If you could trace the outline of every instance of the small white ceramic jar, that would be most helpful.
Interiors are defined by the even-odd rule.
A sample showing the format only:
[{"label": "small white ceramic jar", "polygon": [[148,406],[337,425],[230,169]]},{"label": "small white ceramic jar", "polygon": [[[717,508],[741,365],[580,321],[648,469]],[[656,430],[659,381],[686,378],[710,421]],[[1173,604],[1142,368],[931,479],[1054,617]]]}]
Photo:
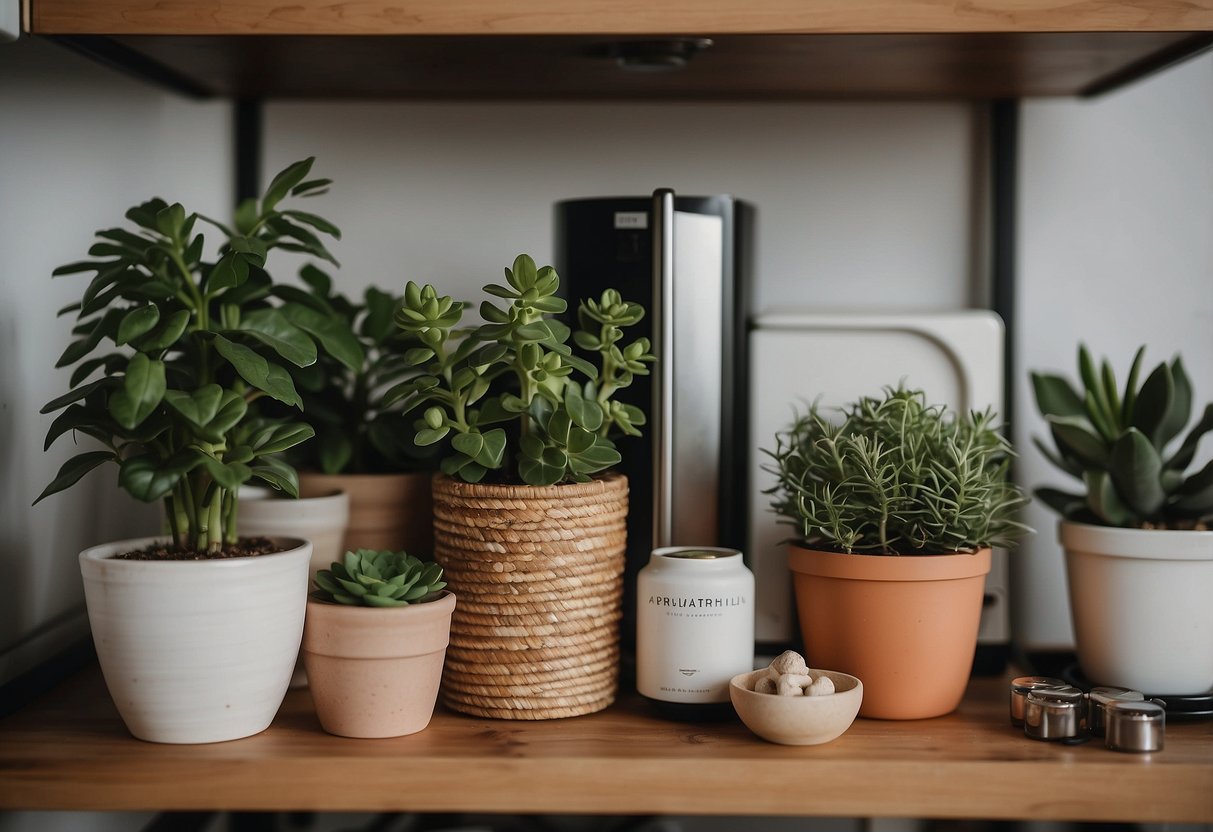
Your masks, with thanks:
[{"label": "small white ceramic jar", "polygon": [[688,706],[729,704],[729,682],[733,676],[753,669],[754,641],[754,579],[738,550],[712,547],[670,547],[653,550],[649,563],[639,572],[637,596],[637,687],[640,694],[657,702]]}]

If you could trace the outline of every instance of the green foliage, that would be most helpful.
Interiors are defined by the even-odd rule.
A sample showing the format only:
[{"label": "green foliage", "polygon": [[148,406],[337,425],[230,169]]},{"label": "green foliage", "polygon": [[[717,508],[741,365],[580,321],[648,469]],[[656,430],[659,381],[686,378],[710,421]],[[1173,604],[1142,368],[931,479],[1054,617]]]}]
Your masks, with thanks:
[{"label": "green foliage", "polygon": [[770,490],[774,510],[797,528],[800,538],[812,547],[843,552],[908,555],[974,551],[988,546],[1008,546],[1027,529],[1015,519],[1026,498],[1007,478],[1012,449],[994,426],[994,416],[990,411],[954,416],[941,406],[926,405],[923,392],[886,388],[882,398],[864,397],[843,410],[840,424],[825,419],[816,405],[775,438],[774,465],[767,469],[778,476],[778,484]]},{"label": "green foliage", "polygon": [[[400,328],[422,345],[406,353],[406,361],[420,369],[420,374],[387,391],[386,403],[402,402],[407,412],[428,404],[416,424],[416,444],[426,446],[445,442],[451,452],[441,461],[441,471],[469,482],[479,482],[491,471],[514,470],[521,483],[541,485],[586,480],[621,461],[611,436],[620,434],[639,435],[646,416],[639,408],[612,399],[615,393],[631,384],[635,376],[648,374],[647,364],[655,360],[646,337],[622,346],[623,329],[643,319],[644,307],[624,300],[612,289],[578,307],[578,332],[550,316],[566,312],[566,302],[558,296],[559,276],[549,265],[539,269],[531,257],[520,254],[505,272],[506,285],[489,284],[484,291],[507,302],[499,305],[486,301],[478,308],[486,324],[474,329],[456,330],[468,304],[438,295],[434,287],[409,283],[395,320]],[[575,354],[567,342],[571,335],[579,348],[596,356],[598,367]]]},{"label": "green foliage", "polygon": [[[1035,444],[1056,467],[1084,483],[1086,493],[1073,493],[1050,488],[1037,489],[1037,496],[1068,519],[1111,526],[1147,528],[1193,529],[1213,522],[1213,460],[1188,475],[1201,437],[1213,430],[1213,404],[1207,404],[1200,418],[1188,429],[1193,409],[1193,389],[1180,357],[1157,365],[1138,388],[1145,347],[1138,348],[1122,393],[1106,358],[1097,370],[1085,346],[1080,345],[1078,356],[1081,393],[1060,375],[1031,373],[1038,408],[1050,426],[1055,452],[1036,439]],[[1188,428],[1179,446],[1166,450]]]},{"label": "green foliage", "polygon": [[360,549],[356,552],[346,551],[342,561],[331,563],[331,569],[318,572],[315,578],[318,599],[344,604],[381,607],[398,607],[435,600],[440,592],[447,584],[442,581],[442,567],[435,563],[426,563],[404,552],[380,551]]},{"label": "green foliage", "polygon": [[421,468],[428,453],[412,442],[411,422],[399,407],[384,404],[384,393],[392,386],[421,373],[410,361],[417,342],[394,325],[394,313],[404,300],[370,286],[358,302],[334,290],[331,278],[317,267],[308,264],[299,274],[308,288],[281,287],[285,296],[307,311],[297,319],[301,325],[312,324],[317,332],[322,324],[331,335],[340,331],[340,344],[350,348],[323,352],[312,366],[289,368],[302,398],[306,421],[316,430],[316,440],[296,447],[290,458],[299,468],[333,474],[395,473]]},{"label": "green foliage", "polygon": [[[180,548],[216,551],[235,539],[236,488],[255,477],[295,496],[298,486],[296,472],[273,456],[312,437],[312,427],[287,419],[259,419],[249,404],[266,396],[294,409],[302,402],[287,368],[314,365],[319,344],[339,351],[342,336],[309,324],[305,309],[294,302],[270,303],[276,291],[265,265],[270,252],[279,249],[334,260],[317,235],[337,236],[337,230],[319,217],[279,206],[289,197],[323,193],[329,180],[307,180],[312,158],[290,165],[274,178],[263,197],[242,202],[230,227],[156,198],[128,210],[125,216],[135,227],[100,230],[87,260],[56,269],[54,275],[92,273],[80,300],[59,314],[76,313],[75,337],[55,366],[74,366],[68,392],[44,406],[42,413],[60,411],[46,436],[46,448],[66,432],[79,432],[97,439],[107,450],[85,452],[69,460],[38,500],[71,486],[92,468],[109,461],[119,465],[118,483],[140,501],[164,500],[175,543]],[[222,239],[214,260],[204,259],[205,237],[194,229],[200,219],[216,228]]]}]

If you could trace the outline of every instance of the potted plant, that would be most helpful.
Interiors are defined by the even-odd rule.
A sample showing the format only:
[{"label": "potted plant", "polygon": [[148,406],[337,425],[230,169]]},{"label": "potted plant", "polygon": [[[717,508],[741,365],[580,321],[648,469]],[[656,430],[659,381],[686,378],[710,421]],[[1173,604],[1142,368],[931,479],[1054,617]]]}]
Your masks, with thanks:
[{"label": "potted plant", "polygon": [[350,514],[342,551],[360,548],[428,553],[433,551],[432,514],[430,479],[433,467],[425,452],[412,442],[411,422],[400,407],[384,404],[385,390],[420,371],[405,359],[407,350],[420,345],[394,325],[393,316],[403,299],[369,286],[360,302],[334,291],[331,278],[315,265],[307,265],[299,273],[309,291],[291,290],[292,298],[326,315],[359,344],[358,361],[351,363],[338,356],[322,355],[314,365],[291,369],[304,403],[305,420],[317,431],[316,440],[293,448],[290,459],[300,472],[301,495],[309,496],[342,491],[349,496]]},{"label": "potted plant", "polygon": [[991,547],[1009,545],[1025,528],[1014,518],[1026,498],[1006,477],[1012,450],[995,427],[991,411],[954,415],[941,406],[927,404],[923,392],[887,387],[881,397],[864,397],[843,409],[841,421],[832,423],[814,406],[776,439],[772,470],[778,477],[772,507],[798,531],[789,551],[800,625],[810,665],[859,676],[865,689],[862,716],[892,719],[912,719],[943,715],[957,708],[967,684],[976,647],[985,577],[991,566]]},{"label": "potted plant", "polygon": [[392,737],[415,733],[428,726],[436,702],[456,599],[442,580],[442,568],[402,552],[362,550],[345,553],[343,559],[315,576],[316,590],[308,600],[302,650],[317,714],[324,730],[340,736],[364,738]]},{"label": "potted plant", "polygon": [[1213,461],[1191,472],[1201,438],[1213,429],[1213,404],[1206,405],[1200,418],[1189,429],[1194,395],[1181,358],[1157,365],[1138,388],[1144,346],[1137,351],[1122,392],[1107,359],[1097,368],[1085,347],[1079,346],[1080,393],[1061,375],[1032,373],[1037,405],[1049,424],[1056,452],[1036,440],[1037,447],[1057,468],[1083,482],[1082,494],[1042,487],[1035,494],[1061,515],[1060,538],[1066,557],[1068,587],[1079,665],[1093,683],[1127,687],[1157,694],[1201,694],[1213,687]]},{"label": "potted plant", "polygon": [[[291,494],[297,491],[296,473],[275,456],[312,436],[312,428],[300,422],[254,418],[249,403],[266,396],[297,407],[301,400],[284,365],[315,362],[318,342],[339,345],[339,336],[304,310],[264,305],[273,284],[266,270],[267,254],[276,248],[328,255],[312,227],[323,233],[329,224],[317,216],[279,206],[289,197],[323,192],[328,180],[307,180],[311,158],[279,172],[262,197],[241,203],[231,228],[155,198],[126,212],[137,228],[100,230],[89,260],[58,268],[54,274],[94,273],[79,302],[62,311],[77,313],[76,337],[56,365],[73,367],[70,391],[50,402],[42,412],[60,411],[47,434],[47,446],[70,431],[93,437],[102,447],[70,458],[37,500],[71,486],[89,471],[107,462],[118,465],[118,484],[138,500],[163,502],[168,538],[123,541],[86,550],[80,557],[88,611],[103,674],[121,716],[135,737],[159,742],[190,743],[235,739],[265,729],[286,692],[302,631],[311,544],[299,539],[241,540],[236,536],[237,488],[254,478]],[[205,239],[195,228],[199,218],[219,229],[223,241],[214,260],[205,259]]]},{"label": "potted plant", "polygon": [[[566,312],[556,272],[521,254],[505,272],[506,285],[487,285],[484,291],[506,302],[481,304],[482,327],[458,329],[466,304],[438,295],[434,287],[408,283],[396,323],[422,344],[405,355],[422,373],[391,389],[385,399],[420,413],[415,440],[421,446],[439,445],[447,452],[433,481],[435,553],[460,601],[454,616],[442,697],[454,709],[480,716],[525,719],[573,716],[600,710],[613,702],[617,685],[618,638],[627,513],[627,479],[608,470],[621,459],[611,437],[618,433],[638,434],[646,418],[640,410],[612,399],[653,361],[646,338],[623,344],[623,329],[641,320],[645,310],[611,290],[580,305],[578,333],[551,316]],[[579,348],[597,359],[596,365],[572,352],[570,334]]]}]

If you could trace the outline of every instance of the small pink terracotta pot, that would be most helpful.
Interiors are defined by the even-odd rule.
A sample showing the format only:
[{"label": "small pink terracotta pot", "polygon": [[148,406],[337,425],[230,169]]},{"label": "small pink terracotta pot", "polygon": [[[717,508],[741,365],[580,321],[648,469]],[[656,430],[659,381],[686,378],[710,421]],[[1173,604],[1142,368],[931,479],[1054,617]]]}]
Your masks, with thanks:
[{"label": "small pink terracotta pot", "polygon": [[309,599],[302,645],[302,653],[317,714],[325,731],[341,736],[360,738],[381,738],[407,735],[421,731],[428,725],[435,707],[456,600],[454,593],[444,592],[437,600],[395,608],[379,608],[354,606]]}]

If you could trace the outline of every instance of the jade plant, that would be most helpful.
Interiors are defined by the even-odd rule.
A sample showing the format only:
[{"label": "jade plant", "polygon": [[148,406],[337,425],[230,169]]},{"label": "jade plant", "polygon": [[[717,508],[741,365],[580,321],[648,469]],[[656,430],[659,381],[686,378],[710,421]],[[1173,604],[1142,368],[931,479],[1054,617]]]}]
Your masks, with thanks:
[{"label": "jade plant", "polygon": [[942,406],[927,404],[923,391],[887,388],[881,397],[864,397],[842,409],[840,421],[830,421],[816,404],[777,437],[775,451],[766,451],[775,461],[768,469],[778,477],[777,485],[765,493],[773,494],[773,509],[795,527],[801,542],[813,548],[849,553],[911,555],[968,552],[991,546],[1008,546],[1027,529],[1015,518],[1027,498],[1007,477],[1013,450],[996,427],[992,411],[955,415]]},{"label": "jade plant", "polygon": [[341,561],[332,563],[330,569],[318,571],[314,581],[318,591],[313,595],[319,600],[351,605],[382,607],[399,607],[435,600],[447,584],[442,580],[442,567],[435,563],[426,563],[404,552],[382,551],[361,549],[346,552]]},{"label": "jade plant", "polygon": [[361,299],[352,299],[334,289],[331,277],[312,263],[299,271],[307,290],[287,289],[291,300],[311,308],[330,319],[358,348],[353,362],[322,351],[314,365],[290,368],[303,402],[304,418],[316,431],[316,439],[293,448],[288,458],[300,469],[332,474],[398,473],[429,466],[426,453],[412,442],[411,424],[397,402],[394,407],[385,403],[384,393],[399,381],[419,375],[419,370],[406,361],[406,351],[418,344],[395,325],[393,315],[404,299],[368,286]]},{"label": "jade plant", "polygon": [[[1190,473],[1201,437],[1213,430],[1213,403],[1206,405],[1200,418],[1188,428],[1193,408],[1193,389],[1180,357],[1158,364],[1138,387],[1145,347],[1138,348],[1122,390],[1107,359],[1097,368],[1086,347],[1080,345],[1078,355],[1080,390],[1063,377],[1046,373],[1031,373],[1036,402],[1049,425],[1056,451],[1036,439],[1037,448],[1059,469],[1084,483],[1085,493],[1073,493],[1051,488],[1040,488],[1035,495],[1067,519],[1110,526],[1165,529],[1207,529],[1213,520],[1213,461]],[[1184,434],[1178,446],[1170,446]]]},{"label": "jade plant", "polygon": [[[610,289],[579,304],[577,333],[553,316],[566,312],[567,302],[558,296],[560,280],[552,266],[537,268],[533,258],[520,254],[505,272],[505,285],[490,284],[483,289],[505,303],[482,302],[479,311],[486,324],[458,330],[467,303],[439,295],[433,286],[409,283],[395,322],[421,345],[406,352],[405,361],[421,372],[390,390],[384,400],[420,414],[414,442],[423,447],[443,443],[448,452],[439,465],[445,474],[478,483],[488,475],[536,486],[585,481],[621,461],[612,437],[622,434],[638,436],[646,414],[613,396],[649,370],[647,364],[655,360],[646,337],[624,344],[624,329],[642,320],[645,309]],[[574,353],[569,336],[582,352],[596,359],[594,363]]]},{"label": "jade plant", "polygon": [[[125,216],[135,227],[100,230],[87,260],[57,268],[54,275],[93,273],[80,301],[62,309],[60,314],[76,313],[75,337],[55,366],[73,366],[69,391],[44,406],[42,413],[59,411],[46,436],[46,447],[70,431],[93,437],[102,447],[69,458],[38,500],[69,487],[91,470],[107,462],[118,465],[118,484],[140,501],[163,501],[175,549],[215,555],[236,543],[236,489],[252,478],[297,495],[297,473],[275,456],[313,436],[313,428],[297,421],[259,417],[249,405],[265,396],[296,409],[302,402],[286,366],[308,366],[317,360],[318,346],[348,358],[355,348],[326,317],[299,303],[275,302],[273,281],[266,270],[269,253],[277,249],[333,260],[320,237],[340,233],[324,219],[283,205],[291,198],[323,194],[330,180],[308,179],[312,158],[288,166],[273,179],[263,196],[241,202],[231,227],[156,198],[129,209]],[[199,219],[217,229],[220,239],[215,255],[208,259],[205,236],[196,229]]]}]

